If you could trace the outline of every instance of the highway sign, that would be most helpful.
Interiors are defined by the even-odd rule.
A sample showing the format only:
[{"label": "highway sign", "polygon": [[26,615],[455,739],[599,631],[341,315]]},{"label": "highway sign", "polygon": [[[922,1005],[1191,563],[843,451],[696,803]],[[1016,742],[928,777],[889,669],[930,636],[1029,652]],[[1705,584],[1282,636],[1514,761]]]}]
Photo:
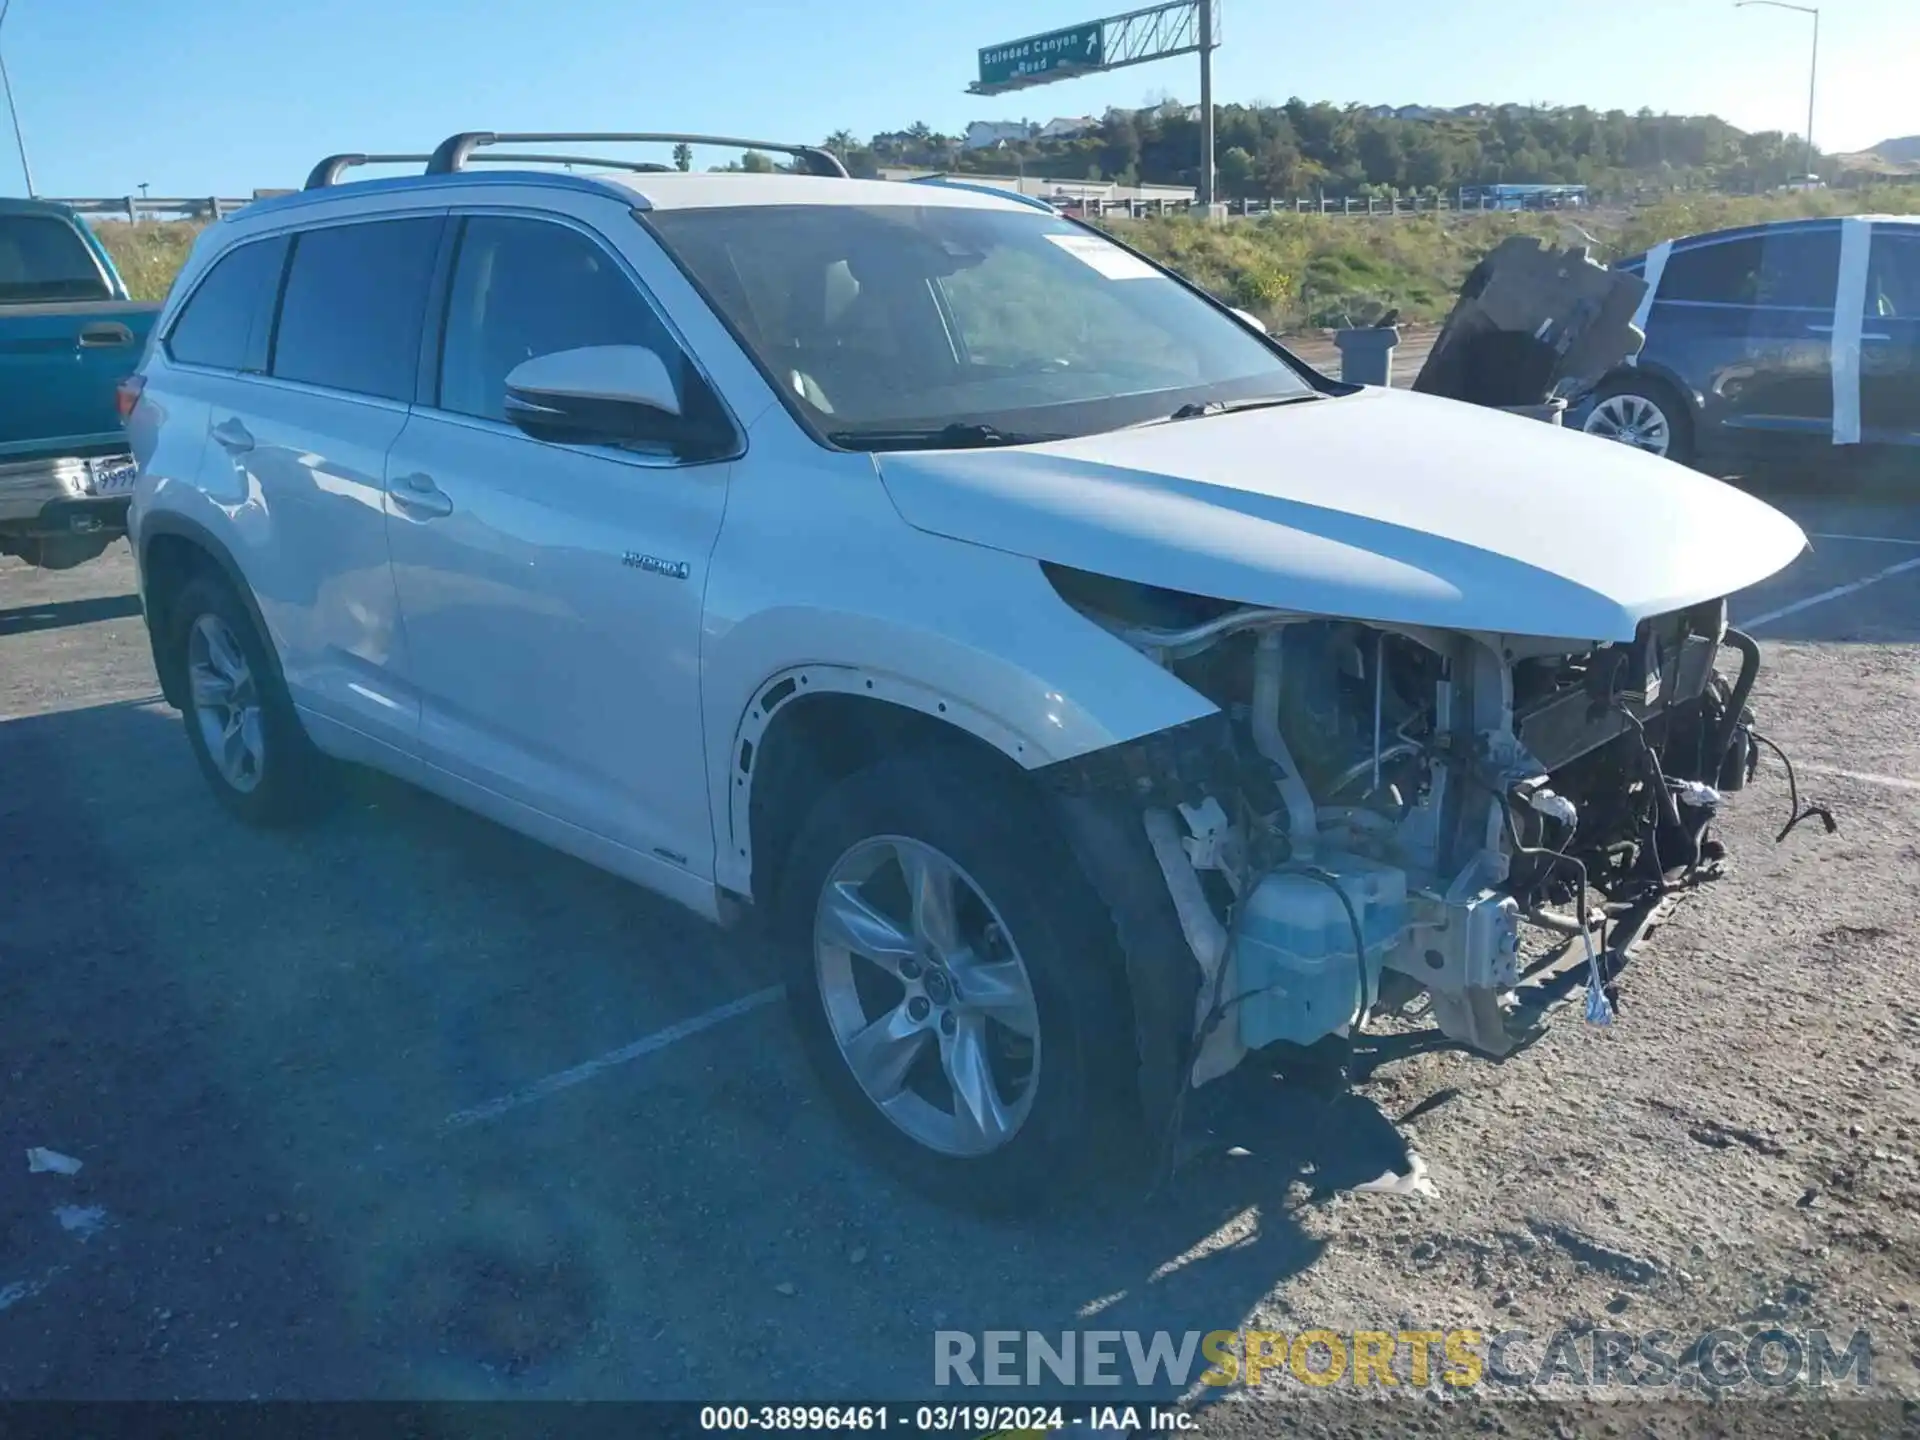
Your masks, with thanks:
[{"label": "highway sign", "polygon": [[1095,68],[1104,64],[1103,22],[1098,20],[978,50],[980,88],[999,87],[1061,72]]}]

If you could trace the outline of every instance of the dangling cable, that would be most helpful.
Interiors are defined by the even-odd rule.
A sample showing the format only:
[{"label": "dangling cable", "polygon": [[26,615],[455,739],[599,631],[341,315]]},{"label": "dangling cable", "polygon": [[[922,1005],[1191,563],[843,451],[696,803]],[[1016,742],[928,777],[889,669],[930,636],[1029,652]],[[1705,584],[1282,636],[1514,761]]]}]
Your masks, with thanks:
[{"label": "dangling cable", "polygon": [[1837,821],[1827,806],[1809,801],[1803,808],[1800,803],[1796,777],[1791,761],[1780,746],[1767,737],[1755,731],[1750,731],[1752,739],[1772,751],[1781,761],[1785,770],[1789,786],[1790,817],[1776,837],[1776,843],[1783,842],[1802,820],[1816,816],[1821,820],[1827,834],[1837,832]]}]

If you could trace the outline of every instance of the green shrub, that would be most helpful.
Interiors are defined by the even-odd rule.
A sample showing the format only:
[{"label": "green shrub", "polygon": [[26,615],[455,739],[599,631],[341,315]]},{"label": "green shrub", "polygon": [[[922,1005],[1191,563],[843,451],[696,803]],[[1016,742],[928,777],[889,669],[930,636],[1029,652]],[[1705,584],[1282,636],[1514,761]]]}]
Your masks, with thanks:
[{"label": "green shrub", "polygon": [[185,221],[145,221],[135,224],[119,221],[96,222],[92,227],[111,256],[134,300],[163,300],[204,225]]}]

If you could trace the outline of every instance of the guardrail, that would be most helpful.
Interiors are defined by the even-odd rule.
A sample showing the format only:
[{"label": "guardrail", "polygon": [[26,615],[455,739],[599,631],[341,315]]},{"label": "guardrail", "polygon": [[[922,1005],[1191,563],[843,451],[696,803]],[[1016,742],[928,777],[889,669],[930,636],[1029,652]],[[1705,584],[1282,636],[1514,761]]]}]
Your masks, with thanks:
[{"label": "guardrail", "polygon": [[[1404,196],[1396,199],[1365,197],[1235,199],[1225,203],[1226,214],[1235,218],[1285,213],[1354,217],[1411,215],[1437,213],[1513,210],[1517,209],[1441,196]],[[203,220],[224,218],[254,201],[292,192],[260,189],[248,198],[206,197],[167,198],[134,196],[75,198],[51,198],[85,216],[128,221],[180,219]],[[1072,213],[1100,216],[1129,215],[1133,218],[1187,213],[1195,202],[1182,199],[1079,200],[1038,195]],[[1586,207],[1566,206],[1575,211]]]},{"label": "guardrail", "polygon": [[[1361,218],[1447,213],[1530,213],[1577,212],[1594,207],[1586,205],[1505,206],[1446,197],[1404,196],[1396,198],[1354,197],[1238,199],[1223,202],[1224,213],[1231,219],[1276,214],[1295,214]],[[1080,200],[1050,197],[1041,192],[1038,196],[1073,214],[1100,216],[1120,215],[1135,218],[1189,213],[1197,205],[1195,201],[1158,199]]]},{"label": "guardrail", "polygon": [[173,219],[216,220],[231,214],[256,200],[288,192],[262,190],[245,199],[213,196],[176,198],[134,196],[73,198],[43,197],[54,203],[67,206],[82,215],[137,223],[143,220],[169,220]]}]

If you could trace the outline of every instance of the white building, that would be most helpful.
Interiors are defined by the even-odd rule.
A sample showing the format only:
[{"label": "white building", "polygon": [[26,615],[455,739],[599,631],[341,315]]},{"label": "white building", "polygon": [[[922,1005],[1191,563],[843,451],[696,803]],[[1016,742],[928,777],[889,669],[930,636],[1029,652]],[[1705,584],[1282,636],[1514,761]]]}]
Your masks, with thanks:
[{"label": "white building", "polygon": [[1034,132],[1027,121],[975,121],[969,123],[963,137],[963,148],[967,150],[978,150],[989,149],[1004,142],[1028,140]]},{"label": "white building", "polygon": [[1101,122],[1092,116],[1058,117],[1051,120],[1037,132],[1037,138],[1044,140],[1056,140],[1073,138],[1097,129]]}]

